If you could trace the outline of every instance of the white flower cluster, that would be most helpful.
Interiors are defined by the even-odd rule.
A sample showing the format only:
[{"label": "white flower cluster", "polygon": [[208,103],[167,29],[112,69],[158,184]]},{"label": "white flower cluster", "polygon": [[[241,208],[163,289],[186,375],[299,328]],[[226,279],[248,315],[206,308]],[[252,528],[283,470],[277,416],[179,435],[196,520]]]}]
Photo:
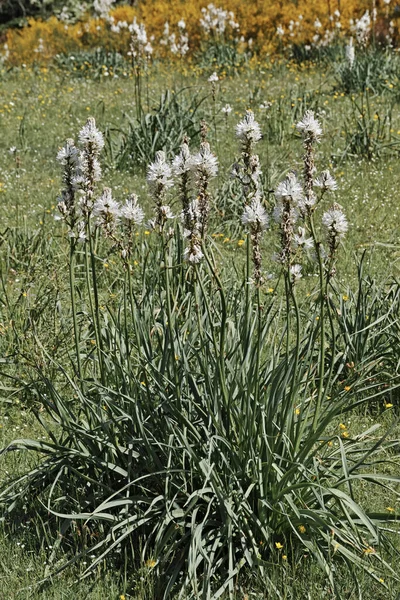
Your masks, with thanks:
[{"label": "white flower cluster", "polygon": [[353,38],[351,37],[348,44],[347,44],[345,48],[345,52],[346,60],[351,70],[353,67],[355,59],[355,49],[353,43]]},{"label": "white flower cluster", "polygon": [[97,129],[94,117],[89,117],[86,124],[81,130],[79,134],[79,142],[84,146],[89,146],[96,155],[100,153],[104,146],[104,139],[102,133]]},{"label": "white flower cluster", "polygon": [[106,234],[111,234],[113,231],[115,226],[119,219],[120,213],[120,207],[118,202],[113,199],[112,194],[112,190],[109,188],[104,188],[102,195],[95,201],[93,206],[92,215],[95,219],[96,225],[103,228]]},{"label": "white flower cluster", "polygon": [[356,39],[359,44],[364,46],[367,45],[370,36],[371,30],[371,17],[369,11],[370,10],[366,10],[362,17],[354,21],[350,19],[350,29],[355,33]]},{"label": "white flower cluster", "polygon": [[148,40],[145,25],[142,23],[138,24],[135,16],[133,22],[129,26],[129,30],[131,33],[131,45],[130,54],[134,59],[139,60],[144,58],[147,59],[151,56],[153,52],[153,48],[151,44]]},{"label": "white flower cluster", "polygon": [[[98,158],[104,145],[104,139],[93,118],[89,118],[79,133],[80,150],[75,145],[73,140],[68,139],[57,155],[57,159],[63,167],[63,179],[65,187],[62,192],[58,205],[59,211],[69,227],[69,236],[83,242],[87,237],[88,225],[92,217],[96,226],[101,227],[106,235],[113,236],[116,226],[119,222],[130,223],[130,227],[140,224],[143,220],[144,214],[138,203],[137,195],[131,195],[122,206],[114,199],[110,188],[104,188],[103,193],[95,200],[95,184],[101,177],[101,168]],[[75,202],[75,193],[80,193],[80,202]]]},{"label": "white flower cluster", "polygon": [[236,134],[240,141],[245,144],[253,144],[259,141],[262,137],[260,125],[258,123],[255,119],[253,111],[247,110],[245,115],[243,119],[236,125]]},{"label": "white flower cluster", "polygon": [[208,82],[212,83],[216,83],[219,79],[219,78],[216,72],[213,72],[211,76],[208,78]]},{"label": "white flower cluster", "polygon": [[304,138],[309,139],[312,141],[319,141],[322,134],[322,128],[320,122],[316,119],[313,110],[307,110],[304,115],[302,120],[298,122],[296,126],[297,130],[303,134]]},{"label": "white flower cluster", "polygon": [[171,167],[168,163],[164,151],[157,151],[156,154],[155,161],[148,166],[147,179],[151,192],[156,194],[173,186],[172,171]]},{"label": "white flower cluster", "polygon": [[202,16],[200,20],[200,24],[206,34],[213,34],[219,36],[223,35],[228,27],[235,31],[239,29],[239,25],[235,20],[235,14],[231,11],[227,11],[210,3],[206,8],[201,8]]},{"label": "white flower cluster", "polygon": [[324,170],[319,177],[315,178],[314,185],[320,188],[324,191],[336,191],[338,186],[336,181],[331,174],[329,170]]},{"label": "white flower cluster", "polygon": [[115,2],[115,0],[94,0],[93,4],[93,8],[98,15],[102,18],[107,18],[112,7],[112,6]]},{"label": "white flower cluster", "polygon": [[155,201],[155,218],[149,222],[150,227],[161,232],[167,220],[175,218],[169,206],[164,204],[166,191],[174,185],[172,174],[172,169],[168,162],[164,151],[157,151],[155,161],[148,166],[147,179],[150,191]]},{"label": "white flower cluster", "polygon": [[322,224],[327,228],[329,233],[339,237],[342,237],[348,230],[348,222],[346,217],[342,210],[342,206],[335,204],[332,208],[327,211],[323,213]]},{"label": "white flower cluster", "polygon": [[189,50],[189,38],[186,29],[186,23],[182,18],[177,24],[179,32],[178,35],[175,33],[170,33],[170,27],[168,22],[165,22],[164,27],[163,35],[160,41],[160,45],[169,46],[171,53],[182,57],[186,55]]},{"label": "white flower cluster", "polygon": [[232,108],[229,104],[225,104],[227,105],[223,106],[221,110],[224,115],[227,116],[232,112]]},{"label": "white flower cluster", "polygon": [[181,146],[179,154],[175,156],[175,157],[172,163],[172,167],[173,173],[177,176],[190,172],[192,167],[190,150],[188,145],[185,141]]},{"label": "white flower cluster", "polygon": [[243,214],[241,219],[243,224],[251,228],[255,226],[261,230],[261,231],[265,231],[268,227],[269,219],[268,215],[259,198],[255,197],[250,204],[245,206]]},{"label": "white flower cluster", "polygon": [[195,180],[198,181],[206,179],[207,181],[217,176],[218,172],[218,160],[211,150],[208,142],[202,142],[198,153],[192,156],[191,161],[191,167]]},{"label": "white flower cluster", "polygon": [[112,33],[114,33],[119,34],[122,30],[126,29],[130,29],[127,21],[120,20],[120,21],[115,22],[115,21],[114,17],[110,16],[107,20],[110,24],[110,28]]}]

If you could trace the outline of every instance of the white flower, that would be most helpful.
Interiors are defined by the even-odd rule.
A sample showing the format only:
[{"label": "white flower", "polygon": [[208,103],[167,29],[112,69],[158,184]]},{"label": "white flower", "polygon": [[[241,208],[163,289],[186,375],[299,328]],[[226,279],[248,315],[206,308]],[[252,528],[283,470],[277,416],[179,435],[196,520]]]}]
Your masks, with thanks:
[{"label": "white flower", "polygon": [[184,20],[182,19],[179,21],[178,21],[177,25],[179,29],[184,29],[186,28],[186,24]]},{"label": "white flower", "polygon": [[225,115],[229,115],[232,111],[232,107],[228,104],[226,104],[221,110]]},{"label": "white flower", "polygon": [[353,43],[353,38],[350,38],[349,44],[345,46],[345,53],[346,59],[350,67],[351,68],[352,68],[355,60],[355,49]]},{"label": "white flower", "polygon": [[72,182],[74,186],[85,185],[89,178],[94,181],[98,181],[101,179],[102,173],[100,164],[97,158],[92,156],[90,160],[88,160],[88,156],[83,152],[81,152],[78,158],[76,165],[76,170]]},{"label": "white flower", "polygon": [[208,78],[208,82],[213,83],[213,82],[217,82],[219,79],[219,78],[216,72],[215,72]]},{"label": "white flower", "polygon": [[[78,162],[79,152],[74,143],[73,139],[68,139],[63,147],[59,151],[57,155],[57,159],[64,167],[67,163],[71,164],[75,164]],[[16,148],[14,151],[15,152]]]},{"label": "white flower", "polygon": [[190,231],[186,230],[184,233],[184,237],[190,237],[193,231],[198,230],[200,226],[200,221],[201,217],[199,209],[199,203],[197,199],[192,200],[184,211],[182,211],[181,216],[182,222],[190,227]]},{"label": "white flower", "polygon": [[72,230],[68,233],[69,237],[76,237],[78,242],[82,243],[87,239],[85,222],[80,220],[77,224],[77,236],[75,234]]},{"label": "white flower", "polygon": [[282,25],[278,25],[276,32],[279,37],[283,37],[284,33],[285,35],[284,27],[283,29]]},{"label": "white flower", "polygon": [[337,235],[342,236],[348,231],[348,222],[345,215],[341,209],[340,205],[335,204],[332,208],[325,212],[322,217],[322,224],[332,233]]},{"label": "white flower", "polygon": [[280,200],[284,198],[290,197],[295,204],[299,204],[304,198],[304,194],[302,186],[297,178],[296,173],[290,172],[285,179],[277,187],[274,193],[276,198]]},{"label": "white flower", "polygon": [[267,229],[269,222],[269,218],[266,212],[259,199],[260,198],[254,198],[250,204],[245,206],[244,211],[241,218],[242,222],[245,226],[254,226],[252,225],[260,226],[261,230]]},{"label": "white flower", "polygon": [[150,187],[155,188],[158,186],[162,186],[165,190],[173,186],[172,173],[171,166],[167,163],[165,153],[162,151],[157,151],[155,161],[149,165],[148,169],[147,178]]},{"label": "white flower", "polygon": [[255,120],[253,111],[247,110],[245,115],[243,119],[236,126],[236,135],[242,142],[247,143],[255,143],[259,141],[262,136],[260,126]]},{"label": "white flower", "polygon": [[290,266],[290,273],[294,282],[295,282],[302,278],[302,273],[301,275],[302,267],[302,266],[298,264],[294,264]]},{"label": "white flower", "polygon": [[218,160],[216,156],[211,152],[209,142],[202,142],[200,146],[200,150],[196,155],[192,156],[191,162],[191,166],[192,170],[196,172],[198,176],[204,177],[211,178],[216,176],[218,172]]},{"label": "white flower", "polygon": [[302,133],[305,137],[309,137],[315,141],[319,141],[322,134],[322,128],[318,120],[316,119],[312,110],[307,110],[304,115],[302,120],[297,123],[296,127],[298,131]]},{"label": "white flower", "polygon": [[305,228],[299,227],[298,230],[298,234],[295,234],[293,238],[294,244],[295,247],[299,247],[302,248],[306,250],[313,248],[314,244],[313,239],[311,238],[307,238],[306,236],[306,232]]},{"label": "white flower", "polygon": [[204,257],[204,255],[199,244],[193,244],[185,249],[183,257],[185,261],[195,264],[199,263]]},{"label": "white flower", "polygon": [[104,146],[104,141],[102,133],[98,130],[95,123],[95,119],[93,117],[89,117],[86,124],[81,130],[79,134],[79,141],[82,145],[86,146],[90,145],[94,153],[98,154]]},{"label": "white flower", "polygon": [[323,189],[324,190],[329,191],[333,191],[337,190],[337,183],[330,173],[329,170],[324,170],[318,178],[314,181],[314,185]]},{"label": "white flower", "polygon": [[93,216],[98,217],[99,222],[103,222],[104,217],[113,219],[117,220],[120,214],[120,207],[119,203],[112,198],[112,190],[109,188],[104,188],[103,193],[95,202],[93,206]]},{"label": "white flower", "polygon": [[165,220],[174,218],[174,216],[170,207],[171,206],[166,205],[162,205],[162,206],[158,208],[159,213],[161,217]]},{"label": "white flower", "polygon": [[142,209],[138,203],[138,198],[136,194],[131,194],[126,200],[120,211],[121,217],[138,225],[142,223],[144,218],[144,213]]},{"label": "white flower", "polygon": [[[273,210],[272,215],[276,223],[281,224],[284,211],[286,212],[282,201],[278,201]],[[292,224],[296,223],[296,222],[299,217],[299,211],[297,207],[290,206],[288,214],[289,219]]]},{"label": "white flower", "polygon": [[153,48],[150,42],[148,42],[144,47],[144,53],[149,56],[153,53]]},{"label": "white flower", "polygon": [[181,147],[179,154],[174,157],[172,164],[172,169],[175,175],[179,176],[191,170],[191,155],[190,150],[188,144],[184,142]]}]

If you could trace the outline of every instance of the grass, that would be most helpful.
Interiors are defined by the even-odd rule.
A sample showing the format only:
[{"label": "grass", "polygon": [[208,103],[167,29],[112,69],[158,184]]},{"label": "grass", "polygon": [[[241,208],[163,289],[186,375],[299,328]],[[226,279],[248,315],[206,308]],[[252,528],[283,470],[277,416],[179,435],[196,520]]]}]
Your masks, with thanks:
[{"label": "grass", "polygon": [[[0,114],[1,129],[0,152],[3,158],[0,174],[1,276],[3,291],[0,309],[0,334],[3,408],[0,420],[3,447],[15,438],[32,438],[43,435],[31,411],[43,409],[25,393],[24,383],[30,381],[33,366],[42,368],[51,381],[61,380],[57,365],[48,360],[48,353],[61,364],[68,359],[64,343],[72,334],[63,316],[67,299],[66,239],[61,227],[54,219],[61,175],[54,156],[66,138],[77,134],[88,115],[95,116],[99,128],[107,133],[111,147],[118,148],[119,132],[126,128],[126,114],[134,116],[132,79],[105,79],[75,78],[67,71],[52,69],[18,69],[2,74]],[[344,208],[350,222],[350,232],[339,260],[337,281],[344,298],[356,286],[357,262],[363,251],[367,250],[364,268],[384,286],[388,276],[399,277],[400,260],[398,203],[394,200],[400,184],[400,170],[397,145],[400,141],[400,120],[395,109],[390,134],[393,138],[392,154],[373,158],[343,157],[346,146],[346,127],[355,126],[352,98],[338,90],[334,71],[283,63],[275,65],[261,63],[235,77],[227,77],[218,84],[216,121],[212,122],[214,109],[205,74],[171,72],[160,65],[155,67],[149,78],[148,108],[156,105],[161,92],[186,86],[207,96],[203,106],[210,124],[211,143],[221,162],[221,172],[227,173],[238,151],[234,134],[234,125],[247,107],[254,109],[264,131],[268,130],[268,116],[259,105],[269,100],[281,109],[274,111],[274,135],[260,143],[261,162],[269,189],[274,189],[291,164],[300,170],[299,143],[291,125],[311,103],[319,108],[325,133],[318,151],[318,163],[330,167],[338,181],[339,189],[335,198]],[[39,589],[36,584],[45,576],[51,541],[44,539],[41,545],[28,522],[18,531],[4,527],[0,546],[0,597],[13,599],[78,598],[113,600],[123,595],[140,600],[158,596],[149,566],[141,564],[134,573],[107,568],[100,564],[94,576],[76,584],[83,567],[71,568]],[[333,591],[305,551],[293,552],[293,560],[287,562],[278,551],[270,565],[270,577],[285,598],[307,599],[331,598]],[[132,163],[132,170],[118,171],[113,151],[106,154],[104,178],[120,197],[131,191],[138,193],[149,215],[150,201],[143,171]],[[232,266],[245,263],[245,246],[237,246],[244,233],[234,222],[213,223],[214,252],[221,257],[233,276]],[[354,436],[378,421],[384,429],[392,425],[398,408],[386,409],[381,400],[376,405],[346,417],[347,430]],[[121,280],[121,270],[112,254],[102,265],[99,281],[102,307],[117,307],[116,290]],[[377,512],[399,507],[395,496],[389,498],[385,489],[371,497],[369,486],[360,485],[355,488],[363,503]],[[34,458],[13,453],[2,458],[0,475],[3,482],[34,464]],[[386,590],[362,576],[359,583],[364,598],[397,598],[400,593],[398,583]],[[238,597],[260,598],[273,597],[271,590],[265,595],[263,581],[251,582],[238,590]],[[371,118],[393,103],[392,90],[370,97]],[[344,570],[340,590],[343,598],[355,598],[359,592],[348,573]],[[276,269],[268,257],[275,248],[267,235],[264,249],[269,271]],[[224,193],[217,193],[225,178],[220,176],[213,187],[224,211]],[[226,103],[231,103],[233,111],[227,121],[217,110]],[[393,475],[399,475],[399,464],[394,454],[391,466]],[[311,275],[302,285],[305,293],[314,286]],[[342,420],[338,416],[331,425],[339,433]],[[397,439],[398,426],[390,432],[390,439]],[[9,377],[18,373],[18,381]],[[379,439],[374,431],[370,439]]]}]

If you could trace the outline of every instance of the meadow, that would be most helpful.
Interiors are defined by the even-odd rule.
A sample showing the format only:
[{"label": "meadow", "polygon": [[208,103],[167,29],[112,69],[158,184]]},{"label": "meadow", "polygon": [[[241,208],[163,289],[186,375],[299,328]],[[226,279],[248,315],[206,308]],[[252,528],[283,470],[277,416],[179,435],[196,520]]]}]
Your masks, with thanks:
[{"label": "meadow", "polygon": [[304,55],[304,40],[292,47],[256,52],[223,38],[200,46],[194,55],[148,57],[141,31],[133,29],[129,57],[121,49],[80,47],[27,60],[31,36],[47,26],[50,43],[51,24],[37,21],[26,36],[8,33],[10,57],[0,65],[0,220],[0,364],[2,399],[0,418],[1,458],[0,598],[8,599],[62,599],[115,600],[169,598],[399,599],[399,553],[399,313],[400,61],[396,50],[373,39],[357,45],[353,58],[342,38]]}]

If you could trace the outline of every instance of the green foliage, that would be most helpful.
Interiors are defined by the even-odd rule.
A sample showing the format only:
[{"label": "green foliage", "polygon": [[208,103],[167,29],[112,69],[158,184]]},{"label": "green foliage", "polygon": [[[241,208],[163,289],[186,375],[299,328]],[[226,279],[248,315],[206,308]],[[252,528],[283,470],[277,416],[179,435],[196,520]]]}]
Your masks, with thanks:
[{"label": "green foliage", "polygon": [[92,77],[94,80],[106,77],[128,77],[132,67],[118,51],[107,51],[102,48],[98,48],[93,50],[84,52],[78,52],[73,55],[58,54],[55,58],[56,65],[68,71],[70,75],[77,76]]},{"label": "green foliage", "polygon": [[273,102],[265,104],[263,110],[265,115],[262,121],[264,126],[265,135],[270,142],[281,145],[294,134],[293,124],[299,121],[307,109],[312,110],[318,113],[321,108],[319,95],[313,91],[308,91],[304,85],[292,87],[286,94],[283,94]]},{"label": "green foliage", "polygon": [[393,135],[393,110],[395,105],[391,104],[379,110],[373,110],[368,92],[364,92],[358,99],[352,99],[352,111],[350,115],[346,120],[344,124],[345,138],[345,148],[341,158],[360,156],[370,160],[378,156],[398,153],[400,149],[400,145],[398,135]]},{"label": "green foliage", "polygon": [[[205,266],[188,274],[182,264],[179,236],[166,245],[161,239],[138,247],[140,262],[149,266],[123,293],[127,300],[117,312],[111,311],[101,320],[104,386],[91,377],[95,355],[84,359],[85,380],[75,383],[64,370],[61,385],[42,377],[30,387],[41,408],[34,411],[46,432],[45,441],[15,439],[5,451],[32,450],[44,456],[34,469],[3,488],[2,501],[6,511],[35,496],[48,508],[42,516],[44,529],[60,528],[56,549],[63,539],[74,544],[75,523],[84,522],[88,536],[81,538],[79,554],[96,556],[88,571],[119,550],[126,552],[131,546],[137,561],[153,560],[160,593],[168,595],[178,591],[217,598],[224,590],[233,592],[235,580],[249,569],[274,589],[267,566],[287,548],[302,546],[315,557],[335,589],[335,561],[343,562],[351,571],[364,570],[378,580],[383,571],[391,571],[384,557],[391,547],[382,526],[391,516],[376,510],[370,512],[354,499],[359,486],[391,486],[398,478],[377,471],[383,449],[389,450],[397,442],[369,441],[377,425],[353,438],[343,439],[331,426],[340,416],[387,394],[369,381],[370,371],[361,365],[349,396],[341,379],[339,366],[351,358],[351,352],[337,354],[334,350],[322,381],[320,368],[321,308],[319,300],[298,303],[294,290],[285,307],[275,300],[261,301],[260,292],[245,291],[247,274],[240,285],[220,281],[212,255]],[[332,332],[341,301],[332,293],[325,308]],[[146,541],[139,553],[139,538]]]},{"label": "green foliage", "polygon": [[239,49],[239,43],[233,40],[227,41],[218,41],[210,40],[209,42],[204,42],[201,49],[196,57],[196,62],[201,68],[208,69],[215,69],[218,71],[230,72],[234,73],[241,67],[245,66],[249,58],[249,54]]},{"label": "green foliage", "polygon": [[198,139],[202,114],[201,107],[207,96],[194,93],[189,89],[183,89],[176,93],[169,91],[162,93],[157,107],[151,112],[142,112],[139,119],[135,119],[126,114],[127,130],[118,130],[121,140],[116,159],[118,167],[122,169],[131,169],[137,166],[144,167],[154,159],[155,153],[159,150],[163,150],[170,159],[177,153],[185,135],[186,135],[194,142]]},{"label": "green foliage", "polygon": [[336,78],[338,90],[342,91],[348,94],[360,92],[371,91],[376,94],[391,90],[399,87],[400,71],[400,63],[398,57],[390,48],[384,51],[380,48],[373,48],[365,50],[356,49],[354,65],[350,66],[347,61],[335,64]]}]

